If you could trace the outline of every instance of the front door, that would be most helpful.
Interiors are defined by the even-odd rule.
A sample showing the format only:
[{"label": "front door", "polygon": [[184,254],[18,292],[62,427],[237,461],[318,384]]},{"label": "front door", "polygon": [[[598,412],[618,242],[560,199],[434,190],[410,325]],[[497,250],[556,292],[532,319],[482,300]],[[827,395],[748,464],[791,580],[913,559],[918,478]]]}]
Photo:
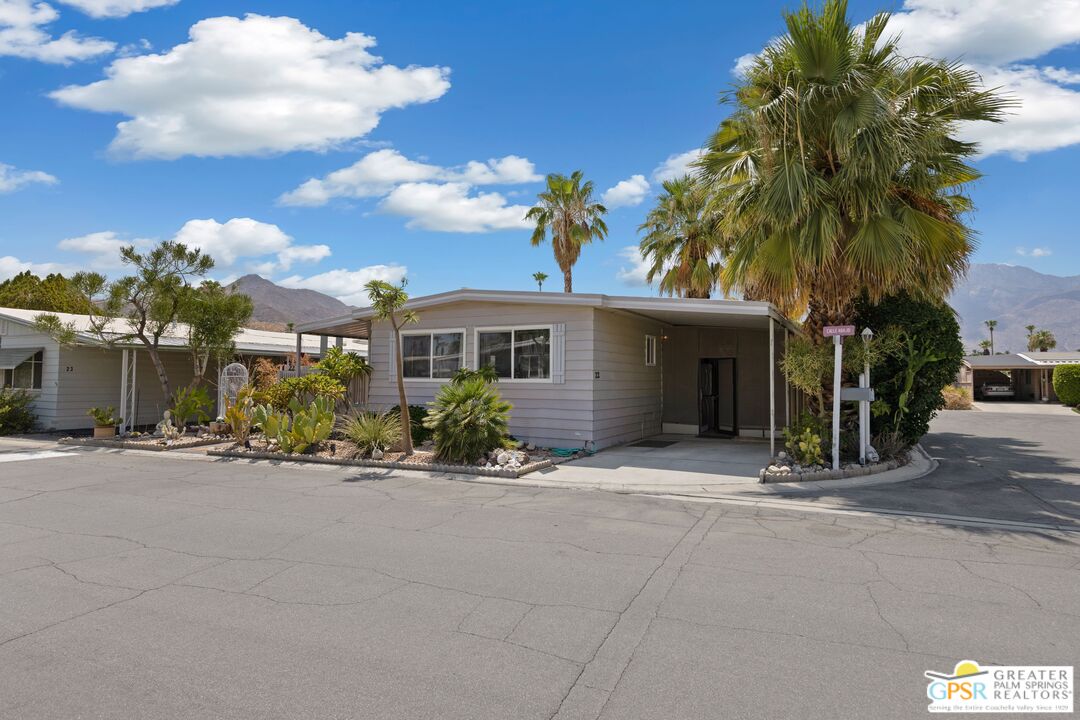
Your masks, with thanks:
[{"label": "front door", "polygon": [[735,362],[733,358],[702,358],[699,363],[699,435],[732,435],[736,434]]}]

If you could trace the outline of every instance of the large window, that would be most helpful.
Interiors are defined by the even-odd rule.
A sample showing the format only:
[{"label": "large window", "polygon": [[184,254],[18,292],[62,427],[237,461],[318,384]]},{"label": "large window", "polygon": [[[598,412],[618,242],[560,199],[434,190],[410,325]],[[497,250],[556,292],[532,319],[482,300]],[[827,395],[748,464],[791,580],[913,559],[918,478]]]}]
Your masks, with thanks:
[{"label": "large window", "polygon": [[42,389],[42,382],[43,350],[38,352],[15,368],[3,370],[2,388]]},{"label": "large window", "polygon": [[499,378],[511,380],[551,380],[551,328],[511,328],[482,330],[477,331],[477,367],[491,366],[495,368]]},{"label": "large window", "polygon": [[402,334],[403,377],[413,379],[449,379],[463,364],[464,332],[459,330],[452,331],[436,331]]}]

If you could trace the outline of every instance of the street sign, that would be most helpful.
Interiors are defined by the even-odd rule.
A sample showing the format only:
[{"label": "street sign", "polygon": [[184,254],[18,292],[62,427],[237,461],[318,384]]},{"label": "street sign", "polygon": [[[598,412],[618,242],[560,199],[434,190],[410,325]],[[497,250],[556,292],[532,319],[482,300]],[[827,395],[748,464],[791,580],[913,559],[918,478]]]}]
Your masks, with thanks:
[{"label": "street sign", "polygon": [[838,337],[855,336],[855,325],[839,325],[837,326],[824,326],[823,331],[823,335],[826,337]]}]

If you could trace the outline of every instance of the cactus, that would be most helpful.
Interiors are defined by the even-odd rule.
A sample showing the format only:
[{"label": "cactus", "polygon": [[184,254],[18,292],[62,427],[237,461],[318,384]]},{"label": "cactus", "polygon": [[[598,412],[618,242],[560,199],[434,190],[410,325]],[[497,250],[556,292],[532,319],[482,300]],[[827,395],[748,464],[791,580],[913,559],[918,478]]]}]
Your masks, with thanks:
[{"label": "cactus", "polygon": [[261,405],[254,410],[255,422],[261,426],[264,434],[268,440],[276,440],[281,452],[289,454],[298,454],[304,452],[329,438],[335,424],[334,403],[333,399],[320,397],[311,402],[306,408],[294,399],[290,404],[288,413],[279,413],[269,406]]}]

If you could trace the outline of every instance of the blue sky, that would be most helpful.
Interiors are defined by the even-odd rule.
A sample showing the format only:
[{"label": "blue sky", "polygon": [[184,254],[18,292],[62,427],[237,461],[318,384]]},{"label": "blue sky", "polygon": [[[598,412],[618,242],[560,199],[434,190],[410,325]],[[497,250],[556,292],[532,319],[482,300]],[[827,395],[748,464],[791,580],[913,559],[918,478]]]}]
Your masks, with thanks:
[{"label": "blue sky", "polygon": [[[552,290],[562,286],[549,247],[532,248],[519,216],[541,187],[542,174],[582,169],[611,203],[609,240],[586,249],[575,270],[575,291],[648,294],[629,250],[663,173],[684,163],[727,112],[716,100],[735,80],[735,65],[781,31],[783,3],[469,2],[233,2],[229,0],[0,0],[0,75],[5,111],[0,114],[0,278],[28,267],[38,272],[92,267],[113,273],[116,246],[176,237],[216,255],[221,280],[254,271],[289,285],[315,288],[354,302],[364,279],[407,275],[414,295],[461,287],[530,288],[534,271],[548,272]],[[1005,0],[913,0],[888,4],[852,2],[851,15],[859,21],[882,9],[895,11],[907,51],[963,59],[1024,103],[1008,125],[964,131],[985,143],[988,155],[977,163],[987,176],[972,188],[981,243],[974,261],[1023,264],[1054,274],[1080,274],[1074,215],[1080,144],[1080,0],[1013,2]]]}]

